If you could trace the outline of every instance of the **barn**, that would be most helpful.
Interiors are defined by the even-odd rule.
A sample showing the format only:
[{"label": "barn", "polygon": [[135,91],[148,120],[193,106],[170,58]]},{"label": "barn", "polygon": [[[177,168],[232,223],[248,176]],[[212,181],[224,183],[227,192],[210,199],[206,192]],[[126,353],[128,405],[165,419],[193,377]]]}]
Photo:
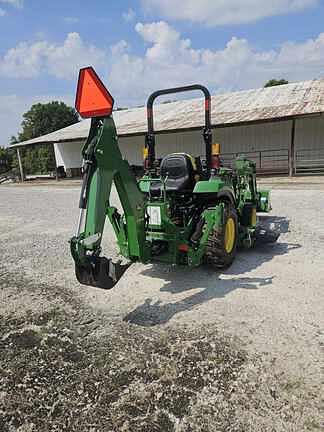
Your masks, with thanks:
[{"label": "barn", "polygon": [[[258,174],[283,174],[290,175],[324,173],[324,79],[319,79],[266,88],[248,90],[212,96],[212,121],[213,141],[221,143],[223,161],[228,164],[239,154],[243,154],[256,162]],[[172,102],[156,104],[154,108],[155,128],[157,132],[157,156],[160,157],[167,153],[183,151],[196,156],[205,154],[201,133],[204,120],[203,99],[191,99]],[[57,167],[63,167],[68,177],[79,176],[82,163],[81,156],[81,149],[89,130],[90,120],[86,120],[49,134],[10,146],[17,149],[18,157],[20,147],[38,144],[53,143]],[[120,141],[121,151],[130,164],[137,166],[142,165],[142,149],[147,128],[145,107],[114,111],[114,117]]]}]

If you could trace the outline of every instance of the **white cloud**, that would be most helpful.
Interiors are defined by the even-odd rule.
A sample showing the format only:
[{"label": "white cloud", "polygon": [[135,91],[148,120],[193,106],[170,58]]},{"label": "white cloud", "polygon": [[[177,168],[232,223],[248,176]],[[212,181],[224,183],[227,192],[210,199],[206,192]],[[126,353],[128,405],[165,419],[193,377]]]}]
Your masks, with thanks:
[{"label": "white cloud", "polygon": [[104,64],[106,55],[105,52],[92,45],[85,44],[82,40],[78,33],[69,33],[62,46],[57,46],[51,45],[49,48],[47,58],[47,64],[49,73],[59,78],[74,78],[81,67],[92,65],[98,67]]},{"label": "white cloud", "polygon": [[22,116],[24,112],[28,111],[32,104],[37,103],[46,103],[55,100],[62,101],[73,107],[73,95],[44,95],[28,97],[24,97],[13,94],[9,95],[0,95],[0,122],[1,126],[0,137],[0,146],[5,146],[9,144],[10,137],[17,134],[21,129]]},{"label": "white cloud", "polygon": [[300,43],[286,42],[276,50],[262,51],[255,50],[247,40],[234,37],[220,50],[192,48],[190,40],[181,37],[180,33],[166,23],[162,21],[157,23],[144,24],[138,23],[135,28],[148,46],[143,56],[132,55],[129,47],[123,40],[118,46],[118,54],[113,55],[110,62],[109,85],[119,105],[143,103],[149,92],[158,89],[193,83],[200,83],[205,84],[213,91],[228,91],[262,86],[269,78],[286,78],[291,81],[317,78],[324,75],[324,32],[316,38]]},{"label": "white cloud", "polygon": [[21,42],[14,48],[8,50],[0,60],[0,76],[20,78],[31,78],[36,77],[42,72],[46,72],[58,78],[70,79],[75,78],[79,69],[84,66],[91,64],[95,66],[99,66],[103,64],[105,59],[105,52],[92,45],[85,44],[78,33],[68,33],[63,45],[52,44],[46,41],[40,41],[30,44],[26,42]]},{"label": "white cloud", "polygon": [[0,17],[2,17],[6,15],[6,11],[4,9],[0,8]]},{"label": "white cloud", "polygon": [[24,4],[24,0],[0,0],[0,3],[3,3],[8,4],[14,7],[18,8],[22,8]]},{"label": "white cloud", "polygon": [[[147,24],[137,23],[135,29],[146,47],[144,55],[134,55],[130,44],[123,40],[111,47],[110,51],[105,51],[84,42],[78,33],[69,33],[62,44],[53,44],[43,40],[32,43],[22,42],[7,52],[0,60],[0,76],[4,77],[33,78],[45,73],[64,79],[76,79],[79,68],[91,64],[100,71],[105,70],[106,75],[102,75],[114,97],[118,106],[131,106],[143,104],[151,91],[158,89],[196,83],[206,84],[212,92],[221,92],[260,87],[270,78],[284,78],[293,81],[317,78],[324,75],[324,32],[314,38],[299,43],[287,42],[272,50],[257,50],[245,39],[232,37],[222,49],[205,48],[193,49],[190,39],[184,37],[166,22],[161,21]],[[17,132],[21,115],[37,98],[21,98],[17,96],[0,96],[0,113],[1,135],[6,136]]]},{"label": "white cloud", "polygon": [[129,46],[125,40],[120,40],[119,42],[112,46],[111,47],[111,54],[113,59],[118,56],[123,54],[127,49],[128,51]]},{"label": "white cloud", "polygon": [[188,20],[193,22],[202,23],[211,26],[235,24],[252,22],[266,17],[283,14],[298,12],[318,4],[320,0],[268,0],[266,1],[258,0],[166,0],[141,0],[146,10],[155,14],[159,13],[166,18],[181,20]]},{"label": "white cloud", "polygon": [[134,20],[136,15],[135,11],[131,8],[129,8],[128,11],[122,14],[123,19],[127,22],[130,22]]},{"label": "white cloud", "polygon": [[0,76],[8,77],[23,78],[35,77],[40,73],[44,55],[47,49],[47,42],[37,42],[31,45],[25,42],[21,42],[14,48],[8,50],[2,58],[0,58]]}]

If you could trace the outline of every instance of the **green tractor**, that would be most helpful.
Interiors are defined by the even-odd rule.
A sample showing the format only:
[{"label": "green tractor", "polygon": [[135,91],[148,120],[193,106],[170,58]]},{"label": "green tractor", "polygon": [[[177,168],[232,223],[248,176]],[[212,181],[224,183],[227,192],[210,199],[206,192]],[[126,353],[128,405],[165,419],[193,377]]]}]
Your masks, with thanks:
[{"label": "green tractor", "polygon": [[[70,241],[77,279],[82,284],[108,289],[115,285],[132,262],[153,263],[163,263],[181,266],[195,267],[205,264],[219,270],[228,268],[234,260],[239,247],[252,248],[258,236],[263,236],[269,241],[275,241],[279,235],[265,232],[258,227],[257,212],[268,212],[270,208],[269,191],[258,191],[256,183],[256,167],[254,162],[242,157],[237,158],[232,169],[222,166],[218,144],[212,144],[211,119],[211,98],[206,86],[195,85],[156,91],[149,98],[147,104],[147,116],[148,128],[143,151],[144,175],[137,180],[130,166],[123,158],[118,145],[118,138],[112,114],[114,100],[92,68],[80,69],[76,102],[76,108],[82,117],[91,117],[91,126],[88,138],[82,150],[84,174],[79,207],[80,213],[76,235]],[[204,93],[205,123],[202,134],[206,150],[205,159],[184,153],[174,153],[166,155],[160,160],[156,159],[153,107],[153,103],[159,95],[198,90]],[[101,256],[101,242],[107,216],[115,233],[120,254],[128,260],[126,265]],[[113,182],[116,188],[123,210],[123,215],[109,201]]]}]

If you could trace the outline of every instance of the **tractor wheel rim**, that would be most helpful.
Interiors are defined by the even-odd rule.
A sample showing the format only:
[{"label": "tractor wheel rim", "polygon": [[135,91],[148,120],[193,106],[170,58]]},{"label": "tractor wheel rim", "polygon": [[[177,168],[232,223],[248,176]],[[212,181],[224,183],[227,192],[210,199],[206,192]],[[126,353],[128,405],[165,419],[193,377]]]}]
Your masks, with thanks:
[{"label": "tractor wheel rim", "polygon": [[235,223],[233,219],[234,218],[229,218],[226,223],[225,230],[225,249],[227,253],[231,253],[234,247],[235,239]]}]

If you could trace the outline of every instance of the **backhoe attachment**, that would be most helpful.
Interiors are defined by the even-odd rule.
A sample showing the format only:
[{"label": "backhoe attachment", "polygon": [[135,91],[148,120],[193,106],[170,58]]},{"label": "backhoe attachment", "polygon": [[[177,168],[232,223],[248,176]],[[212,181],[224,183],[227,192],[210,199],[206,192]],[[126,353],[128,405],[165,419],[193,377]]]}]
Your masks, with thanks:
[{"label": "backhoe attachment", "polygon": [[[108,208],[104,206],[109,202],[108,200],[111,188],[112,176],[107,174],[106,170],[99,167],[95,154],[98,149],[98,136],[97,132],[104,128],[104,122],[93,120],[88,140],[84,148],[84,173],[79,204],[80,212],[76,235],[70,240],[71,252],[75,262],[75,275],[80,284],[106,289],[110,289],[114,287],[131,263],[122,265],[119,260],[116,264],[110,259],[99,256],[101,249],[100,245],[102,237],[106,215]],[[85,217],[84,229],[82,233],[83,221]]]},{"label": "backhoe attachment", "polygon": [[[148,253],[145,238],[145,204],[144,195],[139,189],[135,177],[132,173],[127,161],[123,159],[118,144],[116,128],[112,117],[113,99],[91,67],[80,70],[76,103],[76,108],[82,117],[91,117],[91,125],[88,138],[82,150],[83,162],[83,179],[79,204],[80,212],[76,233],[70,241],[71,253],[75,262],[75,273],[78,281],[82,284],[107,289],[112,289],[133,261],[145,261]],[[119,248],[124,256],[129,259],[129,263],[123,265],[119,260],[116,264],[110,259],[101,256],[101,243],[105,222],[108,217],[115,232]],[[109,200],[113,183],[114,183],[123,209],[123,215],[118,212],[117,208],[111,206]]]}]

